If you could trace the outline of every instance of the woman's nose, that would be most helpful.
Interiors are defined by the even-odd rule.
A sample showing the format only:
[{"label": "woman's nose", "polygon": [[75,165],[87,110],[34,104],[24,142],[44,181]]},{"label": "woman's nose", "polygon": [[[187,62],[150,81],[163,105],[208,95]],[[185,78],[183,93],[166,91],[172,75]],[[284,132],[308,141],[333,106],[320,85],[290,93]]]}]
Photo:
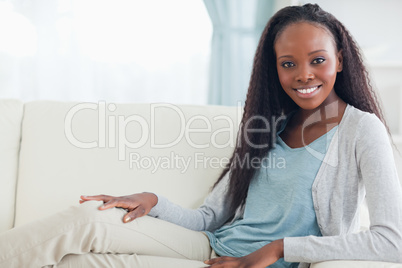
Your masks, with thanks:
[{"label": "woman's nose", "polygon": [[296,79],[299,82],[303,82],[305,83],[314,79],[315,78],[314,74],[310,68],[306,67],[300,67]]}]

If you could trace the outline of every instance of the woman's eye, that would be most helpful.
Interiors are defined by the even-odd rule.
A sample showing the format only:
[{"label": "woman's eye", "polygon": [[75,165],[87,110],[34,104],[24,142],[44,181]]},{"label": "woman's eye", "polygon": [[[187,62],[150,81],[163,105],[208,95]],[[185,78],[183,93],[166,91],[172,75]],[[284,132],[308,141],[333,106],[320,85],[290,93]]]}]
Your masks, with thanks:
[{"label": "woman's eye", "polygon": [[295,65],[291,62],[283,62],[281,65],[282,67],[287,68],[293,67]]},{"label": "woman's eye", "polygon": [[317,58],[313,60],[312,63],[315,64],[320,64],[324,62],[326,60],[323,58]]}]

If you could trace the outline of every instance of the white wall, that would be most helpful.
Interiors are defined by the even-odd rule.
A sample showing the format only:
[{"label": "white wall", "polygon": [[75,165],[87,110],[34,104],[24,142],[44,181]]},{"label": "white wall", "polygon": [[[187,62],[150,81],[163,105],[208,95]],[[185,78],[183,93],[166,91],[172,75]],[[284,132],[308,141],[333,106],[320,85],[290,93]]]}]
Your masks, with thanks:
[{"label": "white wall", "polygon": [[[402,18],[401,14],[402,8],[402,1],[398,0],[352,0],[317,0],[313,2],[318,4],[325,10],[331,13],[341,21],[349,30],[355,38],[363,50],[368,60],[374,64],[381,63],[402,63],[402,52],[400,49],[402,46]],[[310,2],[302,0],[301,3]]]}]

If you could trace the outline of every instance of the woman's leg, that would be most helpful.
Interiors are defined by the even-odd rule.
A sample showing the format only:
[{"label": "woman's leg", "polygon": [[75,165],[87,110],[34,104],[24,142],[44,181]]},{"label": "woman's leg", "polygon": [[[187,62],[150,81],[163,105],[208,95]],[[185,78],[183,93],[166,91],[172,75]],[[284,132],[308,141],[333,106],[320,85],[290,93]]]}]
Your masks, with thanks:
[{"label": "woman's leg", "polygon": [[176,268],[180,267],[191,268],[200,268],[208,266],[200,261],[165,257],[151,256],[132,254],[104,254],[86,253],[88,254],[76,255],[68,255],[63,258],[60,263],[54,266],[53,268],[83,268],[94,267],[98,268],[121,267],[150,268]]},{"label": "woman's leg", "polygon": [[64,256],[68,254],[102,253],[123,254],[135,254],[187,259],[202,261],[209,258],[211,251],[208,239],[205,234],[187,229],[164,221],[148,217],[139,218],[129,223],[123,223],[122,218],[126,211],[116,208],[103,211],[96,209],[103,203],[99,202],[87,202],[76,207],[72,207],[66,210],[35,222],[15,228],[5,233],[0,236],[0,267],[40,267],[59,263]]}]

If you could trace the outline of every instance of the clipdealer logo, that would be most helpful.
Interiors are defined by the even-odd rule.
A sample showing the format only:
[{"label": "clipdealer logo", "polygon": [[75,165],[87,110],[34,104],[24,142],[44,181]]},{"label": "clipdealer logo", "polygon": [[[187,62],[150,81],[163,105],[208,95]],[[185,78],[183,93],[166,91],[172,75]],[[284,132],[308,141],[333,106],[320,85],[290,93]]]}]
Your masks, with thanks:
[{"label": "clipdealer logo", "polygon": [[[114,103],[107,104],[103,101],[96,103],[81,103],[74,106],[67,112],[64,122],[64,130],[66,138],[70,143],[78,148],[86,149],[101,148],[118,148],[118,160],[125,161],[127,156],[126,148],[137,149],[149,144],[151,149],[161,149],[172,148],[184,139],[186,140],[187,144],[196,149],[203,149],[211,147],[220,148],[234,147],[235,139],[242,112],[242,108],[239,102],[237,110],[237,121],[227,115],[218,115],[212,118],[202,115],[195,115],[186,119],[184,112],[179,107],[172,104],[164,103],[150,104],[150,117],[148,120],[139,114],[123,115],[119,115],[115,114],[117,107]],[[81,140],[74,135],[73,126],[73,122],[76,116],[85,110],[90,110],[97,111],[98,123],[98,133],[96,140],[88,141]],[[161,117],[167,112],[171,113],[179,123],[178,129],[179,133],[171,141],[164,143],[156,143],[156,123],[158,110]],[[140,129],[140,138],[135,141],[130,141],[126,134],[129,124],[138,124]],[[194,133],[203,133],[210,134],[210,140],[202,144],[196,143],[190,136]],[[228,126],[213,130],[211,125],[217,121],[225,121],[221,124]],[[217,136],[225,132],[228,136],[224,143],[219,143]],[[202,121],[206,127],[200,128],[193,127],[195,121]]]},{"label": "clipdealer logo", "polygon": [[[219,158],[201,154],[195,150],[193,156],[174,154],[174,147],[184,139],[187,144],[195,149],[205,149],[211,147],[219,149],[226,148],[234,148],[240,121],[242,117],[242,107],[239,101],[235,118],[225,115],[218,115],[211,118],[204,115],[197,114],[190,117],[181,110],[179,106],[166,103],[149,104],[149,116],[145,117],[139,114],[123,115],[116,113],[118,107],[114,104],[102,101],[98,103],[81,103],[74,106],[66,113],[64,124],[65,136],[70,143],[78,148],[86,149],[101,148],[117,148],[119,161],[126,161],[128,154],[129,158],[130,168],[143,169],[151,169],[154,173],[158,169],[174,169],[187,170],[191,163],[199,167],[224,168],[229,161],[227,157]],[[255,144],[247,138],[249,133],[257,132],[272,136],[272,138],[276,138],[276,129],[281,122],[287,118],[283,115],[269,119],[259,115],[251,117],[245,124],[241,135],[245,135],[245,141],[250,147],[258,149],[265,148],[269,144]],[[97,121],[98,131],[97,136],[93,141],[81,140],[74,135],[73,126],[73,121],[76,120],[76,116],[86,110],[91,110],[97,113]],[[247,154],[244,159],[234,158],[235,162],[242,166],[260,166],[266,162],[272,167],[283,168],[287,166],[282,158],[274,154],[266,158],[262,163],[260,159],[250,158]],[[166,121],[167,119],[177,121],[174,132],[167,130],[171,135],[176,131],[174,138],[165,143],[157,142],[156,135],[157,122]],[[311,125],[324,119],[335,117],[337,110],[337,102],[328,104],[324,112],[316,111],[304,122],[303,129],[307,129]],[[139,151],[127,153],[127,149],[138,149],[144,146],[151,149],[163,149],[172,148],[168,156],[158,156],[152,153],[145,155]],[[311,155],[331,166],[337,166],[337,159],[327,159],[323,153],[316,151],[307,144],[303,145]],[[140,137],[135,141],[131,141],[127,136],[127,129],[130,124],[136,124],[135,135]],[[208,135],[208,140],[203,143],[196,143],[193,135],[202,133]],[[254,120],[259,121],[260,128],[254,129],[250,126]],[[202,122],[204,127],[194,127],[195,122]],[[337,135],[334,136],[335,148],[337,150]],[[218,138],[223,132],[226,139]],[[331,129],[334,125],[328,123],[327,128]],[[225,126],[216,129],[213,125]],[[165,135],[159,130],[158,135]],[[304,141],[303,132],[302,130],[302,140]]]}]

